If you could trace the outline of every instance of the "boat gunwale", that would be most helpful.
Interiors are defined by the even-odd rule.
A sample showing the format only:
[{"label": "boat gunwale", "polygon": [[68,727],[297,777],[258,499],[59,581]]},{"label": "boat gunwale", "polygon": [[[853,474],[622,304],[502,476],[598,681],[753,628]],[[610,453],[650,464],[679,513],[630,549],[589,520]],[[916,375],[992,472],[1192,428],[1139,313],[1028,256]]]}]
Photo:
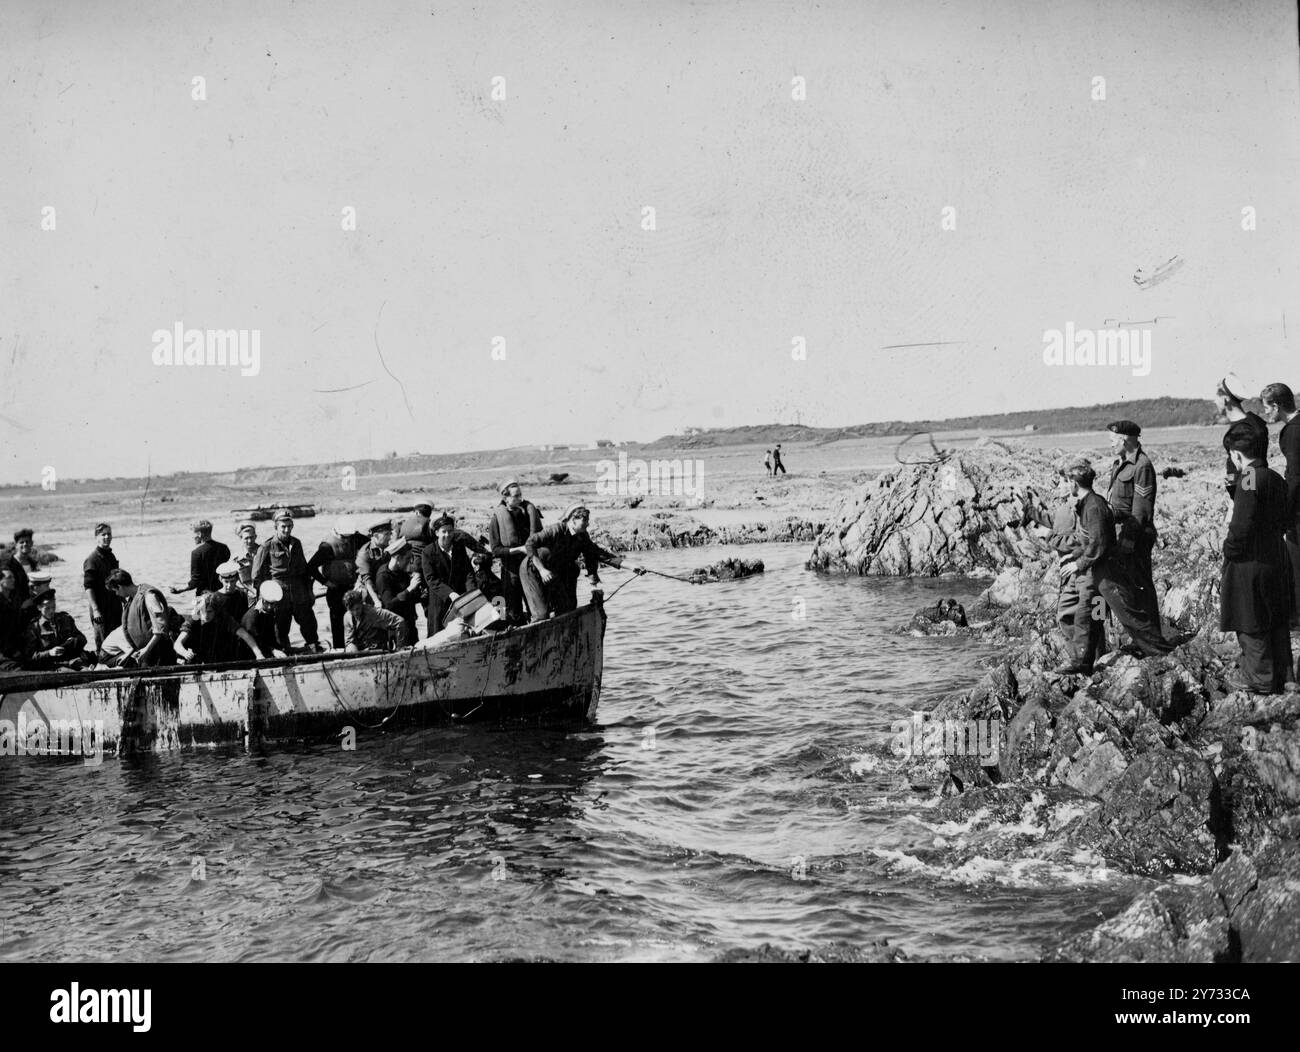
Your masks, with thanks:
[{"label": "boat gunwale", "polygon": [[435,647],[408,646],[395,651],[370,650],[352,653],[302,654],[289,657],[249,661],[175,665],[58,672],[23,672],[0,675],[0,698],[11,695],[69,688],[89,687],[126,681],[198,680],[206,676],[218,676],[242,672],[257,672],[317,666],[323,670],[328,665],[388,662],[397,657],[407,659],[420,652],[444,655],[466,647],[478,646],[495,639],[506,639],[541,630],[596,610],[605,618],[602,601],[597,600],[565,613],[544,620],[470,636]]}]

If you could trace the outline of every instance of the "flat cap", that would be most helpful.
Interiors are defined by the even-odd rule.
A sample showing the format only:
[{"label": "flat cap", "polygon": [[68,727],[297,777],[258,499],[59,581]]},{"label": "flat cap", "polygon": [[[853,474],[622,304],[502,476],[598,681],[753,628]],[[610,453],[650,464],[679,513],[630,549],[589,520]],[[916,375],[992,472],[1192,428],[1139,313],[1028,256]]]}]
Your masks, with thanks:
[{"label": "flat cap", "polygon": [[1125,419],[1123,420],[1114,421],[1107,425],[1107,430],[1111,432],[1131,437],[1138,437],[1141,433],[1141,427],[1136,423],[1130,420]]},{"label": "flat cap", "polygon": [[379,520],[375,520],[368,528],[368,533],[372,534],[384,531],[390,531],[392,528],[392,523],[390,518],[384,518]]},{"label": "flat cap", "polygon": [[256,534],[256,526],[251,523],[245,523],[240,526],[237,531],[238,535],[241,536],[250,533],[255,536]]}]

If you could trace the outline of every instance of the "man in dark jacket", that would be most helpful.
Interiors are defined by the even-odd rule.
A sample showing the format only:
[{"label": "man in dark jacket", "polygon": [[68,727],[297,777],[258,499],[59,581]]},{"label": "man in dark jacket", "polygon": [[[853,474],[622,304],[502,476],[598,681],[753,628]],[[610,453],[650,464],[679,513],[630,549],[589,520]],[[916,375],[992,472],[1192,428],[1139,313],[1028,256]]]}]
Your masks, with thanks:
[{"label": "man in dark jacket", "polygon": [[89,663],[85,654],[86,638],[76,625],[71,615],[57,609],[56,592],[52,589],[47,589],[32,599],[39,616],[26,627],[23,645],[23,664],[30,670],[78,669]]},{"label": "man in dark jacket", "polygon": [[519,482],[512,480],[501,486],[502,499],[494,511],[489,523],[489,542],[491,554],[501,561],[501,584],[509,620],[514,624],[526,623],[524,608],[524,595],[520,575],[522,565],[526,555],[525,545],[529,536],[543,529],[541,512],[532,503],[524,499]]},{"label": "man in dark jacket", "polygon": [[[1221,381],[1216,392],[1216,401],[1230,423],[1244,422],[1257,439],[1263,439],[1266,457],[1269,434],[1267,423],[1258,414],[1244,409],[1242,400]],[[1232,457],[1228,455],[1225,467],[1226,471],[1225,486],[1230,499],[1234,497],[1240,473],[1235,466]]]},{"label": "man in dark jacket", "polygon": [[[1293,391],[1289,386],[1281,383],[1269,384],[1261,393],[1264,414],[1269,423],[1283,422],[1283,426],[1278,436],[1278,443],[1285,460],[1285,480],[1287,492],[1285,520],[1287,528],[1284,538],[1293,574],[1292,627],[1300,627],[1300,505],[1300,416]],[[1300,665],[1296,676],[1300,680]]]},{"label": "man in dark jacket", "polygon": [[220,582],[217,567],[230,560],[230,550],[224,543],[212,541],[213,524],[204,518],[192,524],[193,537],[195,546],[191,553],[190,579],[185,587],[171,589],[171,594],[176,595],[193,590],[197,595],[220,590]]},{"label": "man in dark jacket", "polygon": [[113,538],[112,529],[108,523],[100,522],[94,527],[95,547],[83,563],[83,588],[87,598],[90,618],[97,648],[102,646],[105,638],[121,625],[123,607],[120,597],[107,583],[112,572],[120,567],[111,546]]},{"label": "man in dark jacket", "polygon": [[598,565],[603,563],[617,567],[622,566],[622,558],[595,544],[587,532],[591,512],[584,506],[575,504],[567,510],[560,522],[531,535],[525,543],[528,558],[523,567],[522,578],[532,621],[540,621],[554,614],[562,614],[577,608],[576,591],[581,559],[594,586],[599,584]]},{"label": "man in dark jacket", "polygon": [[365,542],[358,534],[355,523],[349,518],[343,517],[336,522],[333,536],[321,542],[307,566],[314,579],[326,586],[326,599],[330,620],[332,644],[335,649],[342,649],[345,644],[345,610],[343,598],[355,585],[357,576],[356,557]]},{"label": "man in dark jacket", "polygon": [[319,652],[318,629],[313,607],[314,590],[301,542],[292,535],[294,523],[290,513],[282,508],[274,517],[275,535],[262,544],[254,560],[252,574],[253,582],[258,588],[265,580],[275,580],[284,591],[284,600],[278,607],[278,639],[281,651],[290,652],[289,635],[292,621],[296,621],[302,633],[306,652]]},{"label": "man in dark jacket", "polygon": [[1114,557],[1124,564],[1130,578],[1141,591],[1143,604],[1149,620],[1156,625],[1160,625],[1160,614],[1153,576],[1152,555],[1157,535],[1154,520],[1157,479],[1153,464],[1140,443],[1141,426],[1130,420],[1119,420],[1108,425],[1112,446],[1119,454],[1111,466],[1107,497],[1115,520],[1117,548]]},{"label": "man in dark jacket", "polygon": [[426,609],[426,636],[434,636],[442,627],[442,621],[453,600],[473,587],[470,555],[464,540],[457,536],[454,519],[445,515],[433,523],[435,542],[424,547],[422,554],[423,583],[427,590]]},{"label": "man in dark jacket", "polygon": [[410,571],[413,556],[409,542],[403,537],[393,541],[388,550],[388,561],[379,568],[375,580],[376,589],[380,596],[383,609],[396,613],[404,619],[409,629],[409,639],[417,638],[416,606],[421,590],[421,583]]},{"label": "man in dark jacket", "polygon": [[23,636],[23,622],[19,605],[16,600],[16,587],[15,576],[9,567],[0,567],[0,672],[15,671],[21,668]]},{"label": "man in dark jacket", "polygon": [[[1058,472],[1057,494],[1062,500],[1054,515],[1049,539],[1058,556],[1058,623],[1064,635],[1067,649],[1073,664],[1080,663],[1084,653],[1093,653],[1094,659],[1107,651],[1104,618],[1092,617],[1093,611],[1080,606],[1078,558],[1084,548],[1076,515],[1075,483],[1065,474],[1065,467],[1059,467]],[[1076,625],[1081,626],[1086,622],[1088,629],[1087,645],[1084,651],[1078,651]]]},{"label": "man in dark jacket", "polygon": [[1285,481],[1266,464],[1267,444],[1249,424],[1240,421],[1230,427],[1224,439],[1224,447],[1235,466],[1239,479],[1234,496],[1232,519],[1223,546],[1224,564],[1221,580],[1220,630],[1236,632],[1242,653],[1239,665],[1241,678],[1230,686],[1260,693],[1280,693],[1291,675],[1291,648],[1289,626],[1292,605],[1291,584],[1283,535],[1286,530],[1287,494]]},{"label": "man in dark jacket", "polygon": [[29,557],[33,544],[33,531],[25,528],[14,532],[14,550],[0,565],[14,575],[17,601],[19,607],[31,599],[31,592],[27,571],[32,567]]},{"label": "man in dark jacket", "polygon": [[1056,670],[1060,674],[1091,674],[1098,653],[1095,628],[1089,623],[1092,618],[1104,618],[1108,607],[1130,634],[1137,649],[1147,657],[1167,653],[1174,648],[1162,635],[1158,624],[1151,621],[1141,600],[1141,593],[1120,561],[1114,558],[1116,542],[1113,516],[1108,502],[1093,490],[1095,472],[1088,460],[1081,458],[1068,464],[1067,475],[1074,484],[1077,498],[1076,510],[1084,545],[1077,558],[1079,609],[1075,617],[1075,661]]}]

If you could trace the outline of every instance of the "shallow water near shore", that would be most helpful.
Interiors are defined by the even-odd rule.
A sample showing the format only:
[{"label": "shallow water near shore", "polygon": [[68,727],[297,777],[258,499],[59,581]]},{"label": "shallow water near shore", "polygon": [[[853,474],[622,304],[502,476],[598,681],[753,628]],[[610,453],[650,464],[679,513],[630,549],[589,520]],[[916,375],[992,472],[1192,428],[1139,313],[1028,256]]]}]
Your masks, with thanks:
[{"label": "shallow water near shore", "polygon": [[[941,596],[974,597],[980,582],[822,578],[802,570],[806,545],[765,545],[640,553],[632,561],[675,574],[729,555],[765,559],[769,572],[749,580],[693,587],[653,577],[633,581],[610,600],[603,695],[596,725],[565,730],[500,730],[462,726],[390,734],[362,733],[354,753],[329,744],[256,756],[235,752],[157,756],[96,766],[0,758],[0,960],[486,960],[539,957],[566,960],[704,960],[766,942],[790,951],[885,938],[911,955],[1033,959],[1043,945],[1096,925],[1148,884],[1084,859],[1070,865],[982,858],[971,829],[931,818],[932,797],[899,787],[888,727],[941,692],[972,685],[988,649],[967,640],[897,636],[893,628]],[[604,586],[610,595],[629,575],[610,570]]]}]

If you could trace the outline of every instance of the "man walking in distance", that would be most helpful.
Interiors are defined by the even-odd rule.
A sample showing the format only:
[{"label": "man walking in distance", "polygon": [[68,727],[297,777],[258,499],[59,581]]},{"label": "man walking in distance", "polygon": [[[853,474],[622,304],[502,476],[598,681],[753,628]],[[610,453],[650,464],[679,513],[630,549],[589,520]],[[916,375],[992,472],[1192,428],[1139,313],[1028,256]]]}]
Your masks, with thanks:
[{"label": "man walking in distance", "polygon": [[302,633],[306,652],[320,652],[316,617],[313,610],[314,592],[301,542],[292,535],[294,523],[292,515],[282,508],[274,517],[275,535],[262,544],[254,560],[252,574],[254,584],[259,587],[265,580],[275,580],[283,588],[284,600],[279,606],[277,627],[280,649],[289,652],[289,636],[291,621],[296,621]]},{"label": "man walking in distance", "polygon": [[1098,653],[1096,634],[1089,621],[1104,616],[1104,609],[1097,600],[1101,598],[1130,634],[1136,646],[1146,657],[1169,653],[1174,648],[1162,635],[1158,624],[1151,621],[1142,603],[1140,594],[1122,562],[1114,557],[1116,546],[1114,520],[1109,504],[1092,489],[1096,474],[1089,461],[1080,458],[1067,465],[1067,475],[1075,486],[1076,512],[1083,538],[1083,549],[1077,558],[1079,607],[1074,619],[1076,660],[1055,670],[1059,674],[1091,674]]},{"label": "man walking in distance", "polygon": [[230,550],[224,543],[213,541],[212,536],[213,524],[205,519],[192,524],[193,537],[195,546],[190,557],[191,566],[189,582],[182,588],[173,587],[170,591],[173,596],[193,590],[198,595],[221,590],[217,567],[230,560]]},{"label": "man walking in distance", "polygon": [[489,521],[489,538],[491,555],[501,560],[501,581],[509,619],[512,624],[526,624],[523,589],[520,577],[521,567],[526,555],[525,545],[529,536],[542,530],[542,516],[537,507],[522,497],[521,487],[517,481],[511,480],[501,487],[502,498]]},{"label": "man walking in distance", "polygon": [[119,596],[108,584],[109,575],[120,566],[112,547],[112,528],[108,523],[100,522],[94,527],[95,547],[83,563],[83,586],[87,599],[90,619],[92,624],[96,649],[101,646],[107,636],[121,625],[123,606]]},{"label": "man walking in distance", "polygon": [[578,559],[582,558],[593,586],[599,584],[598,567],[600,563],[621,567],[623,559],[595,544],[587,532],[591,512],[584,506],[575,504],[566,511],[560,522],[530,536],[525,545],[528,558],[523,567],[522,578],[532,622],[577,609],[576,588],[579,574]]},{"label": "man walking in distance", "polygon": [[1281,693],[1292,672],[1289,624],[1292,607],[1292,583],[1285,571],[1287,558],[1283,535],[1286,530],[1287,488],[1282,478],[1266,466],[1267,444],[1248,423],[1233,423],[1224,438],[1224,447],[1234,463],[1239,481],[1234,495],[1233,514],[1223,546],[1220,631],[1236,631],[1241,652],[1239,681],[1228,680],[1231,687],[1261,693]]},{"label": "man walking in distance", "polygon": [[335,523],[333,535],[320,543],[308,564],[308,569],[314,578],[325,586],[330,623],[332,644],[335,649],[342,649],[345,644],[345,612],[344,597],[354,586],[357,576],[356,558],[362,544],[354,522],[345,516]]},{"label": "man walking in distance", "polygon": [[1261,395],[1265,417],[1269,423],[1283,422],[1283,426],[1278,436],[1278,443],[1285,458],[1285,477],[1287,499],[1285,522],[1287,527],[1284,539],[1290,560],[1294,583],[1292,617],[1292,627],[1300,627],[1300,551],[1300,413],[1297,409],[1294,393],[1289,386],[1281,383],[1273,383],[1264,388]]},{"label": "man walking in distance", "polygon": [[772,452],[773,460],[773,468],[772,473],[774,477],[779,472],[783,474],[787,473],[786,469],[782,461],[781,452],[781,446],[779,442],[775,446]]},{"label": "man walking in distance", "polygon": [[1119,420],[1108,425],[1112,446],[1119,454],[1111,466],[1107,497],[1115,521],[1117,537],[1116,558],[1125,565],[1131,580],[1142,591],[1141,600],[1149,620],[1158,627],[1161,622],[1153,575],[1152,554],[1157,536],[1154,524],[1154,509],[1156,493],[1156,475],[1153,464],[1138,441],[1142,428],[1131,420]]}]

